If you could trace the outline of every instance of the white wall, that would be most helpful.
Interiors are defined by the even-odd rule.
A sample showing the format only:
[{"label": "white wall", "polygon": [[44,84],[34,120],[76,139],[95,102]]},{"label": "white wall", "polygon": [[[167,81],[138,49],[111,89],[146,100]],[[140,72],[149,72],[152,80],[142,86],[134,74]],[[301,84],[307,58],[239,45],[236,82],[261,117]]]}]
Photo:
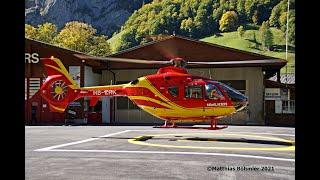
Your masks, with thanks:
[{"label": "white wall", "polygon": [[84,76],[84,86],[96,86],[100,85],[101,81],[101,74],[93,73],[92,71],[92,67],[86,66],[85,65]]}]

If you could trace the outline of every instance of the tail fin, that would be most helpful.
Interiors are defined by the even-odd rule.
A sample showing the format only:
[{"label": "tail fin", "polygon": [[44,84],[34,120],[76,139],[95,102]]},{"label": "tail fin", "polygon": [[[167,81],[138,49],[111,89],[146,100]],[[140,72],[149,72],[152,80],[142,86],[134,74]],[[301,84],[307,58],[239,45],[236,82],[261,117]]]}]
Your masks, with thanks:
[{"label": "tail fin", "polygon": [[77,99],[80,89],[79,85],[74,81],[60,60],[56,58],[53,57],[49,58],[43,58],[41,59],[43,63],[48,76],[46,80],[43,84],[40,89],[40,93],[43,98],[47,100],[50,106],[50,110],[54,112],[64,112],[69,103]]}]

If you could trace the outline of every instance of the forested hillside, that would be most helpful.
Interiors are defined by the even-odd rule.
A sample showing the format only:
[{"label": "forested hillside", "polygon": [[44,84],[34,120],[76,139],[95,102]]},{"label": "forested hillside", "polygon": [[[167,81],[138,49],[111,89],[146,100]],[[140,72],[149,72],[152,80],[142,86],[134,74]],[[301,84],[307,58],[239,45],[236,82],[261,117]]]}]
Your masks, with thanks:
[{"label": "forested hillside", "polygon": [[[168,34],[177,34],[193,38],[198,39],[211,35],[226,32],[236,31],[239,26],[248,27],[247,24],[261,25],[264,21],[268,27],[274,27],[286,32],[287,0],[154,0],[153,2],[145,5],[141,8],[133,13],[121,28],[120,32],[114,34],[113,40],[119,41],[113,49],[117,51],[125,49],[150,41],[149,35]],[[290,0],[289,28],[289,42],[294,45],[295,41],[295,5],[294,0]]]},{"label": "forested hillside", "polygon": [[[105,56],[134,46],[161,39],[169,35],[175,34],[235,48],[285,59],[286,55],[285,50],[287,25],[287,16],[289,20],[288,36],[289,48],[288,60],[289,60],[290,67],[294,67],[289,71],[294,72],[295,36],[295,0],[290,0],[290,12],[288,17],[287,8],[288,0],[152,0],[142,2],[143,6],[131,14],[118,31],[114,32],[111,38],[104,36],[99,29],[109,27],[97,27],[93,24],[76,21],[67,22],[61,27],[54,23],[43,23],[35,26],[26,23],[25,30],[25,36],[34,39],[90,54],[98,56]],[[60,2],[60,0],[47,0],[39,2]],[[96,13],[96,17],[101,17],[100,13]],[[94,5],[93,1],[88,2],[88,4]],[[129,2],[121,0],[125,4]],[[140,0],[136,0],[133,2],[141,2]],[[69,3],[74,1],[65,1]],[[102,20],[97,19],[97,22]]]}]

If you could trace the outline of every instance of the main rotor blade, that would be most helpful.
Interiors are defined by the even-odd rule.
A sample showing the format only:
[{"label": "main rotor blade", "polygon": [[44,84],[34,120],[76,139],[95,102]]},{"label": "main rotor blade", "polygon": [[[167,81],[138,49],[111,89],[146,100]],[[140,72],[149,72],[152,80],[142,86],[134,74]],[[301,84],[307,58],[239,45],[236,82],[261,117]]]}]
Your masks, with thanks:
[{"label": "main rotor blade", "polygon": [[84,55],[78,54],[74,54],[74,56],[75,56],[82,59],[86,60],[90,60],[107,61],[125,63],[130,63],[147,64],[162,64],[160,65],[170,64],[173,62],[169,61],[163,61],[149,60],[137,59],[123,58],[105,57],[99,57]]},{"label": "main rotor blade", "polygon": [[276,61],[274,60],[279,60],[284,62],[285,63],[286,61],[278,59],[265,59],[261,60],[250,60],[234,61],[223,61],[207,62],[190,62],[192,61],[187,62],[187,65],[192,65],[190,66],[195,65],[226,65],[230,64],[234,65],[241,64],[250,64],[267,63],[273,63]]}]

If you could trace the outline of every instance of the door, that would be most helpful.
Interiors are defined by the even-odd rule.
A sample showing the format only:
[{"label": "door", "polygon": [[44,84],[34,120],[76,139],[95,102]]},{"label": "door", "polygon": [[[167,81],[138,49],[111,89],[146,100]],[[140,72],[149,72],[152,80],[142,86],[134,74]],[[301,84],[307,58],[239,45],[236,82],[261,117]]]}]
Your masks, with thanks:
[{"label": "door", "polygon": [[38,103],[36,102],[32,102],[31,107],[31,124],[34,124],[38,123],[39,116],[38,113],[39,113],[38,108]]},{"label": "door", "polygon": [[185,87],[185,98],[183,99],[187,100],[185,102],[185,107],[196,108],[204,108],[204,100],[203,85],[189,85]]},{"label": "door", "polygon": [[223,106],[224,104],[227,105],[226,99],[223,94],[217,86],[213,84],[209,83],[208,82],[205,86],[205,97],[206,107],[215,106]]}]

